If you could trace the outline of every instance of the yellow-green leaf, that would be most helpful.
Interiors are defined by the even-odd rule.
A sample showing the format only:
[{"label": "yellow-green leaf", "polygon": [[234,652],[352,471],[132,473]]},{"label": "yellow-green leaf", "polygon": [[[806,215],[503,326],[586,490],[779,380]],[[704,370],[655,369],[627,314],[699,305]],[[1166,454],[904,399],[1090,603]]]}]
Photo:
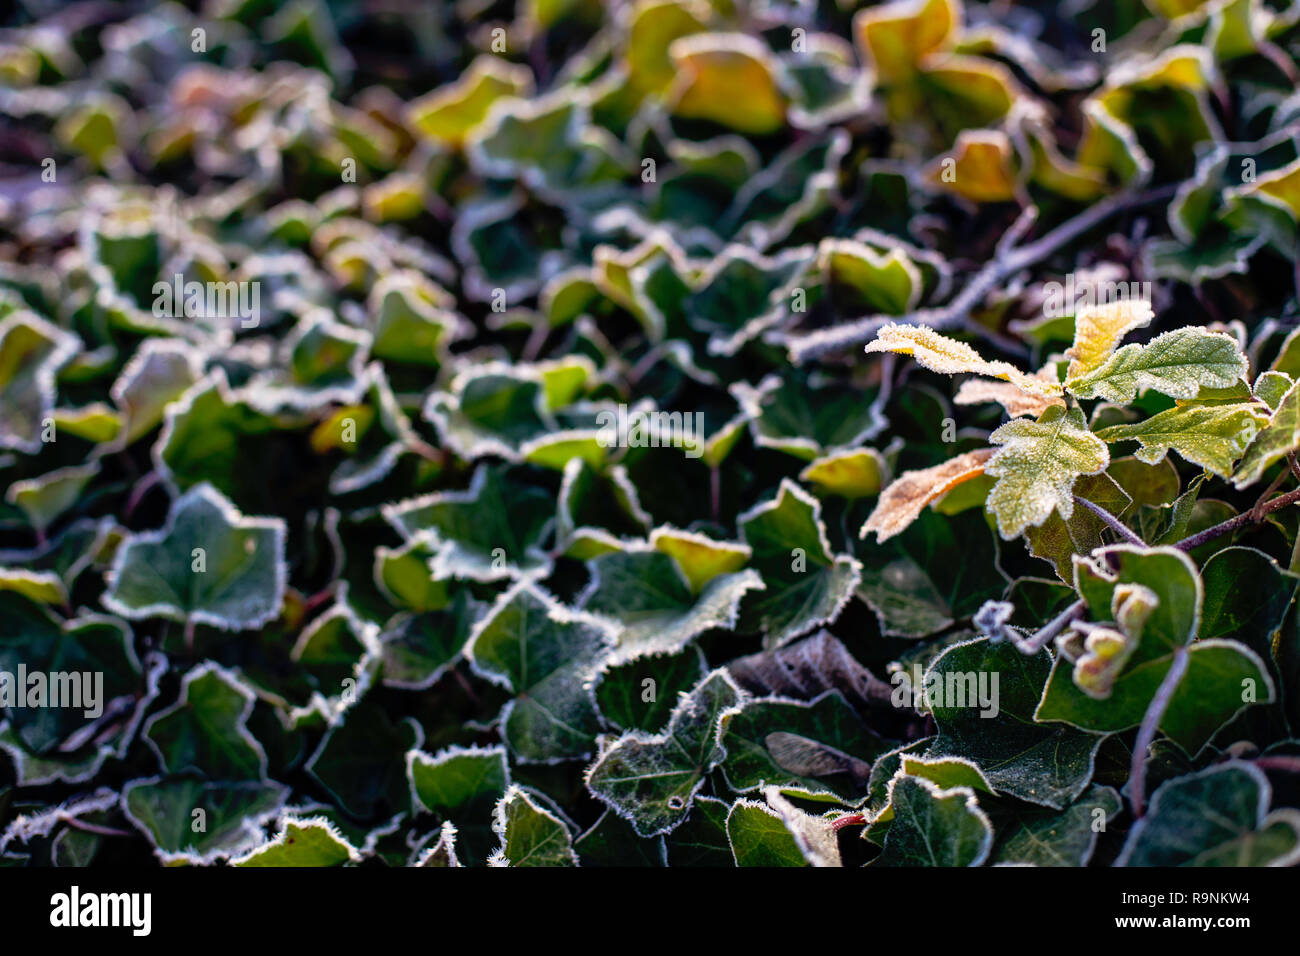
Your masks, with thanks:
[{"label": "yellow-green leaf", "polygon": [[1272,464],[1300,448],[1300,383],[1296,383],[1289,388],[1277,405],[1265,426],[1248,446],[1233,478],[1234,485],[1238,488],[1244,488],[1258,481]]},{"label": "yellow-green leaf", "polygon": [[1240,457],[1267,419],[1262,407],[1254,403],[1237,404],[1183,405],[1159,413],[1140,423],[1116,425],[1101,430],[1097,435],[1108,442],[1135,440],[1142,444],[1134,456],[1148,464],[1158,464],[1171,449],[1187,460],[1225,478],[1232,473],[1233,462]]},{"label": "yellow-green leaf", "polygon": [[1071,361],[1067,375],[1072,378],[1094,370],[1109,358],[1125,335],[1132,330],[1148,325],[1155,316],[1149,302],[1141,300],[1120,300],[1080,310],[1075,317],[1075,334],[1072,346],[1065,353]]},{"label": "yellow-green leaf", "polygon": [[1089,431],[1081,409],[1052,406],[1035,422],[1019,419],[1001,426],[989,437],[992,443],[1003,446],[987,463],[984,471],[998,479],[988,496],[986,507],[996,518],[1003,539],[1013,539],[1028,527],[1041,525],[1055,509],[1067,520],[1072,514],[1074,505],[1072,491],[1076,478],[1101,472],[1109,464],[1109,454],[1104,442]]},{"label": "yellow-green leaf", "polygon": [[1131,344],[1121,348],[1093,370],[1067,377],[1064,388],[1080,399],[1099,398],[1120,404],[1130,403],[1140,391],[1151,388],[1177,399],[1195,398],[1202,388],[1229,388],[1246,375],[1248,363],[1236,340],[1227,334],[1210,332],[1200,328],[1181,328],[1159,336],[1146,345]]}]

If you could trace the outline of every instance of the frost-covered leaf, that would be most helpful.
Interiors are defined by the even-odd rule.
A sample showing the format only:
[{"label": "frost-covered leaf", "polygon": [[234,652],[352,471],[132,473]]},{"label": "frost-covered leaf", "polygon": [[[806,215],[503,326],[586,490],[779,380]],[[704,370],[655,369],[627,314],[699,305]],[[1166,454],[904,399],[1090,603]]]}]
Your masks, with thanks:
[{"label": "frost-covered leaf", "polygon": [[33,455],[43,448],[42,433],[54,404],[56,374],[82,347],[77,337],[55,326],[31,312],[15,311],[0,320],[0,448],[13,448]]},{"label": "frost-covered leaf", "polygon": [[1130,331],[1149,325],[1154,316],[1150,304],[1142,300],[1121,300],[1080,309],[1075,315],[1074,342],[1064,355],[1071,360],[1067,375],[1072,379],[1095,370],[1109,358],[1119,343]]},{"label": "frost-covered leaf", "polygon": [[778,814],[764,802],[742,799],[732,805],[726,819],[726,831],[737,867],[800,867],[809,865],[792,834]]},{"label": "frost-covered leaf", "polygon": [[1228,388],[1246,375],[1248,362],[1235,339],[1228,335],[1197,328],[1182,328],[1160,335],[1145,345],[1133,344],[1123,346],[1095,368],[1071,374],[1065,383],[1066,390],[1079,399],[1099,398],[1116,403],[1129,403],[1142,390],[1153,389],[1176,399],[1194,399],[1203,388]]},{"label": "frost-covered leaf", "polygon": [[860,563],[851,556],[833,553],[821,519],[821,504],[788,480],[783,480],[776,499],[758,505],[738,518],[743,538],[753,552],[752,565],[761,573],[765,589],[748,596],[742,608],[742,623],[751,621],[763,629],[766,647],[779,646],[813,628],[833,620],[851,596],[860,576]]},{"label": "frost-covered leaf", "polygon": [[641,836],[651,836],[673,830],[687,817],[693,798],[709,773],[726,755],[716,739],[723,714],[745,698],[725,671],[714,671],[689,694],[681,698],[664,731],[656,736],[632,730],[610,744],[586,773],[587,786],[595,796],[631,822]]},{"label": "frost-covered leaf", "polygon": [[930,710],[938,727],[938,734],[925,753],[926,758],[958,757],[973,761],[996,791],[1036,804],[1062,810],[1082,792],[1092,777],[1094,758],[1103,738],[1073,728],[1035,723],[1034,714],[1052,668],[1046,651],[1029,657],[1007,642],[995,645],[984,639],[949,648],[925,673],[923,682]]},{"label": "frost-covered leaf", "polygon": [[900,774],[892,779],[888,788],[894,815],[880,855],[875,862],[875,866],[978,866],[988,858],[992,843],[993,831],[987,816],[979,807],[974,792],[965,787],[943,790],[928,780]]},{"label": "frost-covered leaf", "polygon": [[868,353],[891,352],[910,356],[924,368],[944,374],[973,373],[1009,382],[1029,394],[1050,398],[1060,395],[1061,387],[1055,383],[1026,374],[1007,362],[985,360],[972,346],[948,337],[928,327],[902,324],[890,324],[881,329],[876,338],[865,347]]},{"label": "frost-covered leaf", "polygon": [[279,612],[285,589],[285,525],[282,519],[245,517],[209,484],[195,486],[174,502],[163,530],[130,535],[117,552],[109,577],[104,606],[131,619],[159,617],[204,624],[229,631],[264,625]]},{"label": "frost-covered leaf", "polygon": [[1061,867],[1079,867],[1087,865],[1108,822],[1123,808],[1119,796],[1112,788],[1094,784],[1073,803],[1062,811],[1025,812],[1017,813],[997,828],[996,843],[991,860],[993,864],[1006,864]]},{"label": "frost-covered leaf", "polygon": [[147,836],[160,860],[165,863],[207,863],[219,858],[240,854],[260,843],[263,837],[258,823],[278,814],[288,795],[288,789],[278,784],[249,781],[205,783],[198,780],[149,778],[129,782],[122,790],[121,808],[133,825]]},{"label": "frost-covered leaf", "polygon": [[1030,527],[1042,525],[1054,511],[1069,520],[1074,511],[1073,488],[1078,477],[1099,473],[1108,465],[1110,458],[1104,442],[1088,430],[1082,413],[1077,407],[1068,411],[1062,406],[1051,406],[1037,421],[1015,420],[1002,426],[990,435],[990,442],[1002,446],[986,463],[984,472],[998,479],[988,495],[987,508],[996,517],[999,531],[1004,539],[1014,538]]},{"label": "frost-covered leaf", "polygon": [[534,867],[575,866],[579,862],[573,850],[571,834],[563,822],[539,803],[525,790],[517,786],[511,786],[496,806],[494,828],[502,843],[488,864],[493,866]]},{"label": "frost-covered leaf", "polygon": [[1155,793],[1146,815],[1133,826],[1116,865],[1124,866],[1288,866],[1300,861],[1300,813],[1286,806],[1269,812],[1272,789],[1263,773],[1249,764],[1234,763],[1216,766],[1165,782]]},{"label": "frost-covered leaf", "polygon": [[287,816],[281,823],[281,830],[268,842],[230,861],[233,867],[330,867],[359,862],[359,852],[324,818],[295,819]]},{"label": "frost-covered leaf", "polygon": [[860,533],[863,538],[870,532],[876,532],[878,542],[882,542],[901,532],[920,515],[925,506],[960,484],[984,474],[986,464],[995,453],[994,449],[981,449],[959,455],[941,464],[928,468],[905,472],[885,489]]},{"label": "frost-covered leaf", "polygon": [[151,717],[144,728],[144,735],[156,752],[165,772],[174,775],[196,770],[211,779],[265,779],[267,764],[265,751],[246,726],[256,698],[233,674],[209,662],[195,667],[182,680],[180,697],[173,706]]},{"label": "frost-covered leaf", "polygon": [[770,699],[747,700],[728,720],[719,742],[727,752],[721,768],[730,787],[740,793],[767,785],[796,789],[814,795],[832,795],[851,804],[863,798],[872,762],[888,745],[866,726],[838,692],[829,691],[808,703]]},{"label": "frost-covered leaf", "polygon": [[589,562],[591,580],[578,605],[584,610],[616,624],[616,644],[611,660],[616,665],[639,657],[669,654],[682,650],[695,636],[714,628],[734,627],[741,600],[746,592],[763,589],[763,582],[756,571],[748,570],[713,577],[696,596],[676,559],[660,551],[631,550],[606,553]]},{"label": "frost-covered leaf", "polygon": [[383,506],[384,517],[407,539],[419,538],[434,551],[428,565],[435,578],[458,577],[486,581],[520,577],[549,567],[549,559],[540,546],[554,519],[554,504],[551,495],[516,471],[485,465],[475,472],[470,488],[462,492],[440,492]]},{"label": "frost-covered leaf", "polygon": [[1273,410],[1266,423],[1254,437],[1241,459],[1232,478],[1235,488],[1245,488],[1259,481],[1270,466],[1300,448],[1300,383],[1291,385],[1272,406]]},{"label": "frost-covered leaf", "polygon": [[[1202,613],[1204,587],[1196,568],[1183,552],[1170,548],[1147,549],[1118,544],[1099,551],[1094,559],[1075,558],[1077,590],[1084,596],[1092,622],[1115,622],[1108,630],[1129,637],[1120,669],[1105,682],[1110,689],[1095,697],[1079,686],[1074,658],[1064,653],[1058,656],[1034,718],[1040,721],[1060,721],[1097,732],[1119,732],[1138,725],[1172,662],[1174,650],[1186,647],[1188,670],[1175,689],[1158,728],[1190,753],[1198,752],[1220,728],[1250,704],[1271,702],[1276,691],[1264,663],[1249,648],[1232,640],[1214,639],[1196,640]],[[1133,616],[1135,588],[1143,589],[1143,613]],[[1061,647],[1076,657],[1075,640],[1067,634]],[[1113,571],[1098,562],[1109,558],[1117,564]]]},{"label": "frost-covered leaf", "polygon": [[1241,457],[1267,420],[1260,406],[1252,404],[1182,405],[1159,413],[1144,421],[1133,425],[1116,425],[1101,429],[1096,436],[1107,442],[1137,440],[1142,446],[1135,454],[1139,460],[1149,464],[1159,463],[1170,450],[1215,474],[1226,477],[1232,474],[1234,462]]},{"label": "frost-covered leaf", "polygon": [[595,676],[609,654],[611,638],[607,628],[587,616],[572,613],[534,585],[525,582],[505,592],[475,629],[465,653],[475,671],[516,696],[501,711],[500,720],[504,739],[519,760],[545,762],[585,756],[591,752],[599,721],[593,690]]}]

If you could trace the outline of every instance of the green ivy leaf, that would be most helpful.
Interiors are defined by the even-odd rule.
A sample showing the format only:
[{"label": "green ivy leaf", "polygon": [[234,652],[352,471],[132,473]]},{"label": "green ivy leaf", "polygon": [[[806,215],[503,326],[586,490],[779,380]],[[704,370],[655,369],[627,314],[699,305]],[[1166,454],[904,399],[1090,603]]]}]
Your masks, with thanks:
[{"label": "green ivy leaf", "polygon": [[928,699],[932,685],[938,698],[929,704],[939,732],[925,753],[927,759],[957,757],[973,761],[996,791],[1042,806],[1063,810],[1086,788],[1093,774],[1094,759],[1103,738],[1076,729],[1035,723],[1034,715],[1052,666],[1046,651],[1034,656],[1025,655],[1008,642],[995,645],[983,639],[950,647],[929,667],[923,679]]},{"label": "green ivy leaf", "polygon": [[[1200,575],[1184,553],[1172,548],[1144,549],[1121,544],[1100,551],[1094,559],[1076,559],[1076,587],[1083,596],[1094,621],[1111,621],[1118,587],[1137,584],[1154,596],[1156,603],[1131,649],[1104,700],[1085,694],[1072,677],[1073,663],[1063,654],[1057,658],[1034,719],[1041,721],[1061,721],[1087,730],[1114,733],[1138,726],[1171,663],[1175,649],[1188,645],[1189,664],[1158,727],[1191,754],[1199,751],[1220,728],[1253,702],[1271,703],[1275,687],[1261,659],[1238,642],[1213,639],[1193,642],[1200,625],[1204,592]],[[1098,562],[1114,560],[1119,567],[1113,572]]]},{"label": "green ivy leaf", "polygon": [[1010,815],[1005,824],[998,827],[996,845],[990,861],[994,864],[1005,864],[1060,867],[1081,867],[1087,865],[1094,853],[1100,834],[1123,807],[1119,796],[1112,788],[1093,784],[1069,806],[1058,812],[1020,812]]},{"label": "green ivy leaf", "polygon": [[821,504],[786,478],[775,499],[758,505],[737,519],[745,542],[752,550],[752,564],[761,573],[766,589],[748,596],[742,607],[742,625],[763,630],[765,647],[777,647],[820,625],[833,620],[848,601],[860,579],[861,565],[853,556],[833,554],[821,517]]},{"label": "green ivy leaf", "polygon": [[550,762],[589,755],[600,723],[593,691],[594,679],[609,652],[611,637],[604,626],[586,616],[568,611],[535,585],[525,582],[505,593],[475,628],[465,653],[474,671],[516,695],[503,709],[499,719],[505,741],[517,758],[526,762]]},{"label": "green ivy leaf", "polygon": [[263,748],[246,726],[255,702],[254,694],[235,675],[215,664],[207,662],[190,670],[182,680],[180,697],[174,705],[150,718],[144,729],[145,738],[155,750],[165,771],[170,774],[198,771],[211,779],[266,779],[267,757]]},{"label": "green ivy leaf", "polygon": [[208,484],[200,484],[174,501],[163,530],[129,535],[114,559],[103,604],[114,612],[133,619],[160,617],[209,625],[226,631],[260,627],[279,613],[285,590],[285,524],[282,519],[243,517],[222,494]]},{"label": "green ivy leaf", "polygon": [[282,829],[273,839],[251,851],[230,861],[233,867],[330,867],[359,862],[360,854],[327,819],[321,818],[295,819],[286,817],[282,822]]},{"label": "green ivy leaf", "polygon": [[813,796],[830,796],[852,805],[862,801],[873,760],[888,747],[859,717],[837,691],[828,691],[808,703],[768,699],[750,699],[728,718],[719,742],[727,752],[721,768],[729,786],[740,793],[767,785],[799,790]]},{"label": "green ivy leaf", "polygon": [[1286,807],[1267,812],[1273,791],[1263,773],[1253,766],[1236,762],[1214,766],[1165,782],[1155,793],[1146,815],[1132,827],[1116,866],[1289,866],[1300,862],[1300,812]]},{"label": "green ivy leaf", "polygon": [[148,838],[162,863],[204,864],[242,853],[261,842],[260,823],[278,814],[288,796],[289,790],[277,783],[260,783],[252,781],[208,783],[192,779],[163,780],[156,777],[131,781],[124,786],[121,798],[122,813]]},{"label": "green ivy leaf", "polygon": [[689,695],[682,696],[663,733],[654,736],[637,731],[628,732],[610,744],[587,771],[586,782],[593,795],[631,822],[639,835],[647,837],[669,832],[683,822],[706,775],[725,757],[725,751],[717,742],[719,723],[725,713],[745,698],[725,670],[711,672]]},{"label": "green ivy leaf", "polygon": [[642,657],[675,653],[685,648],[695,637],[711,629],[735,627],[742,598],[748,592],[764,588],[758,572],[750,570],[716,576],[706,583],[698,596],[692,594],[691,587],[678,562],[668,555],[655,550],[628,550],[600,555],[588,563],[592,579],[578,601],[579,608],[614,623],[617,643],[610,662],[619,664]]},{"label": "green ivy leaf", "polygon": [[899,774],[889,784],[889,799],[894,811],[893,821],[885,838],[881,854],[873,864],[879,866],[979,866],[989,857],[993,833],[989,819],[978,805],[974,792],[965,787],[943,790],[928,780]]},{"label": "green ivy leaf", "polygon": [[571,834],[565,824],[551,812],[543,807],[524,789],[512,785],[496,806],[494,829],[501,841],[500,847],[489,861],[489,866],[538,867],[577,866],[578,860],[573,850]]}]

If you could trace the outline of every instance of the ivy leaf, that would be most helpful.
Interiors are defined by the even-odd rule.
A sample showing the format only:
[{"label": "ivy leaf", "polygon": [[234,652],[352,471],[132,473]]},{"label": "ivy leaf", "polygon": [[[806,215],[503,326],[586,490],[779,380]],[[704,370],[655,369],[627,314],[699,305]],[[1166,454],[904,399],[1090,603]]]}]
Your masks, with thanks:
[{"label": "ivy leaf", "polygon": [[[1155,601],[1143,618],[1137,635],[1131,623],[1116,622],[1116,631],[1128,634],[1132,643],[1103,700],[1089,695],[1078,685],[1072,660],[1063,653],[1057,659],[1035,715],[1038,721],[1062,721],[1080,728],[1107,733],[1120,732],[1138,725],[1173,659],[1174,650],[1187,644],[1188,666],[1158,727],[1189,753],[1198,753],[1217,731],[1253,702],[1268,703],[1274,698],[1274,685],[1263,662],[1248,648],[1234,641],[1214,639],[1193,641],[1199,629],[1203,603],[1203,584],[1195,567],[1183,552],[1170,548],[1143,549],[1125,544],[1101,549],[1093,559],[1076,558],[1076,588],[1085,600],[1093,621],[1107,622],[1121,615],[1125,597],[1138,585]],[[1113,571],[1099,563],[1113,559],[1119,567]],[[1254,688],[1253,694],[1245,694],[1244,687]]]},{"label": "ivy leaf", "polygon": [[736,865],[726,826],[731,807],[726,801],[697,794],[686,820],[665,838],[668,866],[681,866],[730,867]]},{"label": "ivy leaf", "polygon": [[203,864],[244,852],[261,841],[260,823],[279,814],[289,793],[289,789],[275,783],[251,781],[208,783],[193,779],[162,780],[156,777],[131,781],[122,788],[121,805],[124,815],[149,839],[160,861],[167,865],[178,863]]},{"label": "ivy leaf", "polygon": [[19,310],[7,315],[0,323],[0,448],[13,448],[29,454],[36,454],[43,448],[42,431],[53,408],[56,390],[55,375],[81,348],[80,339],[28,311]]},{"label": "ivy leaf", "polygon": [[306,764],[306,771],[329,792],[340,808],[352,816],[364,819],[373,817],[381,808],[404,809],[409,805],[410,794],[405,775],[405,754],[421,743],[423,735],[420,726],[409,718],[393,721],[383,709],[369,698],[365,698],[345,712],[336,724],[329,729]]},{"label": "ivy leaf", "polygon": [[247,724],[255,702],[254,694],[233,674],[213,662],[205,662],[190,670],[182,680],[180,697],[175,705],[149,718],[143,734],[157,754],[166,772],[173,775],[196,770],[211,779],[267,779],[267,756],[262,746],[248,729]]},{"label": "ivy leaf", "polygon": [[766,589],[748,596],[742,608],[742,624],[763,629],[765,647],[777,647],[818,626],[833,620],[850,598],[860,579],[861,565],[853,556],[833,554],[821,518],[821,504],[788,479],[783,479],[776,499],[755,506],[737,518],[745,542],[753,551],[752,565],[761,573]]},{"label": "ivy leaf", "polygon": [[1052,406],[1035,422],[1018,419],[1003,425],[990,435],[990,442],[1003,446],[985,465],[984,472],[998,479],[989,494],[986,505],[997,520],[999,534],[1009,541],[1029,528],[1042,525],[1055,510],[1064,519],[1069,519],[1074,511],[1073,486],[1078,477],[1098,473],[1106,468],[1110,459],[1105,443],[1089,431],[1079,408],[1067,410],[1062,406]]},{"label": "ivy leaf", "polygon": [[517,758],[526,762],[550,762],[589,755],[599,724],[593,688],[596,674],[608,655],[612,638],[605,627],[587,616],[569,611],[536,586],[525,581],[503,594],[474,631],[465,653],[474,671],[516,695],[503,709],[499,718],[504,739]]},{"label": "ivy leaf", "polygon": [[1228,335],[1197,328],[1181,328],[1162,334],[1145,345],[1131,344],[1121,348],[1095,368],[1066,378],[1065,389],[1079,399],[1099,398],[1121,404],[1130,403],[1139,391],[1151,388],[1176,399],[1194,399],[1202,388],[1228,388],[1246,375],[1248,364],[1235,339]]},{"label": "ivy leaf", "polygon": [[578,600],[579,608],[616,624],[616,644],[610,663],[619,664],[641,657],[675,653],[686,647],[696,636],[714,628],[729,628],[735,626],[741,600],[746,592],[763,589],[763,582],[756,571],[750,570],[716,576],[709,581],[697,598],[678,563],[666,553],[650,550],[629,550],[600,555],[589,563],[591,581]]},{"label": "ivy leaf", "polygon": [[360,862],[360,854],[325,817],[298,819],[287,817],[282,822],[282,829],[274,838],[261,846],[231,860],[231,865],[238,867],[331,867]]},{"label": "ivy leaf", "polygon": [[1156,792],[1145,816],[1133,825],[1116,866],[1289,866],[1300,862],[1300,812],[1288,807],[1267,812],[1273,791],[1265,775],[1252,765],[1235,762],[1215,766],[1164,782]]},{"label": "ivy leaf", "polygon": [[929,780],[898,774],[889,783],[889,800],[895,815],[874,866],[979,866],[988,858],[992,843],[993,831],[989,819],[979,807],[974,792],[965,786],[944,791]]},{"label": "ivy leaf", "polygon": [[1140,423],[1115,425],[1100,430],[1096,436],[1107,442],[1137,440],[1142,446],[1134,456],[1148,464],[1157,464],[1172,449],[1189,461],[1225,478],[1232,474],[1233,464],[1243,454],[1267,419],[1256,404],[1184,405],[1163,411]]},{"label": "ivy leaf", "polygon": [[434,553],[429,565],[435,579],[454,577],[482,581],[516,578],[550,569],[550,560],[540,545],[554,521],[554,500],[550,493],[526,481],[521,472],[484,465],[477,470],[468,490],[461,492],[440,492],[383,506],[384,517],[404,538],[424,540]]},{"label": "ivy leaf", "polygon": [[723,714],[745,698],[723,669],[710,673],[689,695],[682,696],[663,733],[654,736],[637,731],[628,732],[607,746],[586,773],[586,782],[593,795],[631,822],[639,835],[647,837],[669,832],[682,823],[706,775],[725,757],[725,751],[716,740]]},{"label": "ivy leaf", "polygon": [[406,754],[407,775],[411,790],[413,807],[424,807],[446,823],[455,824],[457,839],[463,842],[467,860],[480,863],[489,857],[497,841],[489,825],[496,805],[504,795],[511,782],[505,748],[499,746],[480,748],[452,746],[432,755],[414,749]]},{"label": "ivy leaf", "polygon": [[973,761],[996,791],[1039,805],[1061,810],[1078,797],[1092,779],[1094,759],[1103,738],[1076,729],[1035,723],[1034,714],[1052,668],[1047,652],[1027,656],[1008,643],[994,644],[982,639],[950,647],[926,671],[923,681],[928,699],[933,687],[937,699],[928,702],[939,732],[924,754],[927,759],[958,757]]},{"label": "ivy leaf", "polygon": [[663,836],[646,839],[640,838],[627,820],[606,809],[595,824],[577,839],[573,846],[584,867],[661,867],[665,865],[665,845]]},{"label": "ivy leaf", "polygon": [[525,789],[512,785],[496,806],[494,829],[502,843],[489,861],[489,866],[534,867],[577,866],[578,860],[573,850],[571,834],[563,822],[542,806]]},{"label": "ivy leaf", "polygon": [[737,867],[801,867],[809,865],[793,835],[779,815],[765,803],[742,799],[732,805],[726,819],[726,831]]},{"label": "ivy leaf", "polygon": [[669,52],[677,78],[668,96],[674,114],[683,118],[706,119],[747,134],[770,134],[781,128],[785,120],[786,98],[780,85],[781,73],[779,64],[763,44],[745,34],[697,34],[679,38],[670,45]]},{"label": "ivy leaf", "polygon": [[414,802],[446,819],[467,821],[478,816],[480,811],[493,809],[511,783],[505,750],[499,747],[469,748],[451,747],[433,756],[415,749],[406,754],[407,773]]},{"label": "ivy leaf", "polygon": [[1112,788],[1093,784],[1063,811],[1017,812],[998,828],[996,845],[990,863],[1058,867],[1085,867],[1092,857],[1101,831],[1123,808],[1119,796]]},{"label": "ivy leaf", "polygon": [[284,558],[286,529],[283,519],[243,517],[221,493],[205,482],[192,488],[173,503],[163,530],[129,535],[115,556],[103,604],[114,612],[133,619],[160,617],[209,625],[226,631],[262,626],[279,614],[285,590],[286,567]]},{"label": "ivy leaf", "polygon": [[460,79],[413,101],[407,107],[407,115],[413,128],[421,135],[434,141],[456,147],[463,145],[466,138],[485,118],[493,104],[503,97],[526,95],[532,91],[532,77],[527,68],[508,63],[493,55],[481,55],[473,61]]},{"label": "ivy leaf", "polygon": [[600,675],[596,693],[601,714],[606,721],[622,730],[639,729],[649,732],[657,732],[666,724],[680,695],[688,693],[701,679],[707,671],[703,655],[698,647],[689,647],[679,653],[638,659],[619,665],[607,665]]},{"label": "ivy leaf", "polygon": [[[144,707],[157,691],[152,679],[142,679],[142,667],[136,655],[131,628],[117,618],[92,613],[61,622],[46,609],[19,593],[0,591],[0,616],[6,624],[0,636],[0,669],[5,675],[9,731],[31,754],[55,757],[87,729],[94,727],[108,713],[130,714],[121,730],[129,739]],[[70,693],[79,693],[81,706],[15,706],[12,698],[20,668],[49,675],[68,672],[76,677]],[[92,674],[93,688],[80,675]],[[53,695],[55,688],[51,684],[45,692]],[[78,703],[75,696],[68,703]]]},{"label": "ivy leaf", "polygon": [[873,760],[888,747],[859,717],[837,691],[829,691],[808,703],[768,699],[746,700],[728,720],[719,742],[727,752],[721,768],[729,786],[738,793],[770,785],[797,790],[812,796],[832,796],[851,804],[862,800]]}]

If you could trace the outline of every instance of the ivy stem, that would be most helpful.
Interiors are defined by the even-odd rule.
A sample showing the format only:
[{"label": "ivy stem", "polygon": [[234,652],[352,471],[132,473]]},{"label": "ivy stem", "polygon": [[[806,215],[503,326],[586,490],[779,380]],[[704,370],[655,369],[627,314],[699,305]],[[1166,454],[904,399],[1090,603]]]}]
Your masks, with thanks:
[{"label": "ivy stem", "polygon": [[1184,551],[1189,551],[1203,544],[1247,525],[1257,523],[1269,514],[1300,500],[1300,487],[1273,499],[1257,509],[1252,509],[1177,542],[1174,547]]},{"label": "ivy stem", "polygon": [[1145,760],[1149,749],[1154,740],[1158,727],[1189,664],[1189,652],[1184,644],[1176,648],[1169,668],[1145,712],[1133,750],[1130,772],[1130,799],[1135,817],[1140,817],[1144,814],[1145,792]]},{"label": "ivy stem", "polygon": [[1254,759],[1253,763],[1261,769],[1300,773],[1300,757],[1276,756],[1263,756]]},{"label": "ivy stem", "polygon": [[66,825],[85,832],[102,836],[121,837],[132,837],[132,833],[119,829],[90,823],[68,815],[62,820]]},{"label": "ivy stem", "polygon": [[1105,509],[1085,498],[1075,494],[1074,501],[1086,507],[1096,515],[1113,531],[1130,543],[1145,547],[1146,542],[1120,521],[1115,516]]},{"label": "ivy stem", "polygon": [[1081,617],[1086,609],[1086,603],[1080,598],[1074,602],[1030,637],[1017,642],[1016,646],[1023,653],[1032,655],[1037,653],[1076,620]]}]

